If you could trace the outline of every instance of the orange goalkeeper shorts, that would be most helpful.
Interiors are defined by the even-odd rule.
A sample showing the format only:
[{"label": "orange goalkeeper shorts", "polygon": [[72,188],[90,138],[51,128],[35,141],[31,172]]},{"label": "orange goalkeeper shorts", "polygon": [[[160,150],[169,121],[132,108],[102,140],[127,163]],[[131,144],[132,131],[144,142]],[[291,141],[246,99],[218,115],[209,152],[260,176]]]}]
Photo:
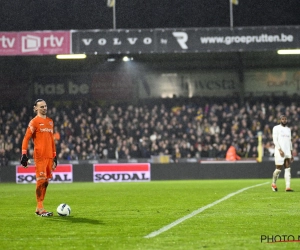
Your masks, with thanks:
[{"label": "orange goalkeeper shorts", "polygon": [[37,180],[42,178],[43,179],[50,179],[52,178],[52,174],[53,160],[52,158],[37,158],[33,160],[35,160],[36,174],[36,178]]}]

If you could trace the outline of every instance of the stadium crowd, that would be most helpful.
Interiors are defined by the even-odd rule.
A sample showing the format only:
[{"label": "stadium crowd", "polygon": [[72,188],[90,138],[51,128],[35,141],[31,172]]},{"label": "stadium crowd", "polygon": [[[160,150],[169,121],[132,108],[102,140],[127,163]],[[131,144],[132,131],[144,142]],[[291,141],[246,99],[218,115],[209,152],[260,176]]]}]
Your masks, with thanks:
[{"label": "stadium crowd", "polygon": [[[182,102],[155,102],[148,104],[137,105],[127,104],[112,104],[105,106],[86,104],[57,107],[48,103],[48,116],[54,120],[54,136],[59,160],[86,160],[147,158],[160,155],[170,155],[175,162],[182,158],[224,158],[228,148],[233,145],[236,149],[239,156],[243,158],[254,158],[258,156],[257,148],[258,142],[257,138],[258,132],[262,132],[264,156],[272,156],[274,152],[274,146],[272,140],[272,127],[278,123],[278,118],[283,112],[287,115],[293,138],[294,156],[298,156],[298,149],[300,142],[300,134],[299,125],[300,109],[293,100],[288,103],[280,101],[276,102],[270,99],[253,100],[249,99],[242,105],[230,100],[212,102],[208,100],[197,102],[186,100]],[[1,162],[9,160],[20,160],[22,139],[29,121],[33,118],[34,114],[31,107],[24,107],[19,110],[11,110],[2,108],[0,120],[1,135],[0,140],[0,152]],[[32,157],[33,145],[29,144],[29,156]]]}]

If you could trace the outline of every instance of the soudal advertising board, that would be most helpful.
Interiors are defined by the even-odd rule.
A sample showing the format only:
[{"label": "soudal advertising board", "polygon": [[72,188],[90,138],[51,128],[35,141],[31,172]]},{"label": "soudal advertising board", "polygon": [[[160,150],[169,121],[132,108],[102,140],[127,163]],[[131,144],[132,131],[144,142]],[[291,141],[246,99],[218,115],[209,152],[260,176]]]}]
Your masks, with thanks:
[{"label": "soudal advertising board", "polygon": [[39,55],[62,54],[71,54],[71,31],[34,31],[32,32],[0,32],[0,55],[3,56],[22,55]]},{"label": "soudal advertising board", "polygon": [[112,164],[108,163],[110,164],[94,164],[93,169],[93,178],[95,183],[100,182],[129,182],[146,181],[151,181],[150,164],[148,163],[118,163]]},{"label": "soudal advertising board", "polygon": [[[53,178],[51,179],[51,183],[72,183],[73,181],[73,168],[71,164],[59,164],[56,169],[53,173]],[[35,166],[33,165],[29,165],[28,168],[24,168],[23,166],[19,165],[17,166],[16,167],[16,183],[19,184],[23,184],[36,183],[36,179]]]}]

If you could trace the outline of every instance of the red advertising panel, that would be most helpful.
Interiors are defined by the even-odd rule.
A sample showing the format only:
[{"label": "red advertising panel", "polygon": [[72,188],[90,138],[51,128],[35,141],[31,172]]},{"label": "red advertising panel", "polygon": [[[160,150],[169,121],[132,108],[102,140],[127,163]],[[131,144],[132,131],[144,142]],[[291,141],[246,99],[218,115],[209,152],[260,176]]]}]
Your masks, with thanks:
[{"label": "red advertising panel", "polygon": [[122,182],[143,181],[150,181],[151,179],[150,167],[150,163],[117,163],[113,164],[107,163],[109,164],[94,164],[93,176],[94,182]]},{"label": "red advertising panel", "polygon": [[[59,164],[56,169],[53,173],[53,178],[51,179],[51,183],[72,183],[73,181],[73,169],[72,164]],[[36,183],[35,165],[29,165],[28,168],[24,168],[23,166],[19,165],[17,166],[16,167],[16,182],[17,184],[21,184]]]},{"label": "red advertising panel", "polygon": [[71,35],[70,31],[34,31],[32,32],[0,32],[0,56],[11,55],[39,55],[62,54],[71,54]]}]

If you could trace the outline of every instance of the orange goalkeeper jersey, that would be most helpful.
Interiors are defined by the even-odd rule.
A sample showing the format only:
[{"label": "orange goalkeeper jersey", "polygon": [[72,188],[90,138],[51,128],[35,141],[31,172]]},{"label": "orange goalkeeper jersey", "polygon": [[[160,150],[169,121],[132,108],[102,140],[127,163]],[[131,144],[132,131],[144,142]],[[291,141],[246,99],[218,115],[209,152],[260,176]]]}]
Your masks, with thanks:
[{"label": "orange goalkeeper jersey", "polygon": [[53,130],[54,125],[52,119],[47,117],[45,118],[39,117],[41,116],[36,116],[30,121],[23,140],[22,145],[22,154],[27,154],[28,144],[31,137],[34,143],[34,158],[53,158],[56,154],[55,143],[54,145]]}]

